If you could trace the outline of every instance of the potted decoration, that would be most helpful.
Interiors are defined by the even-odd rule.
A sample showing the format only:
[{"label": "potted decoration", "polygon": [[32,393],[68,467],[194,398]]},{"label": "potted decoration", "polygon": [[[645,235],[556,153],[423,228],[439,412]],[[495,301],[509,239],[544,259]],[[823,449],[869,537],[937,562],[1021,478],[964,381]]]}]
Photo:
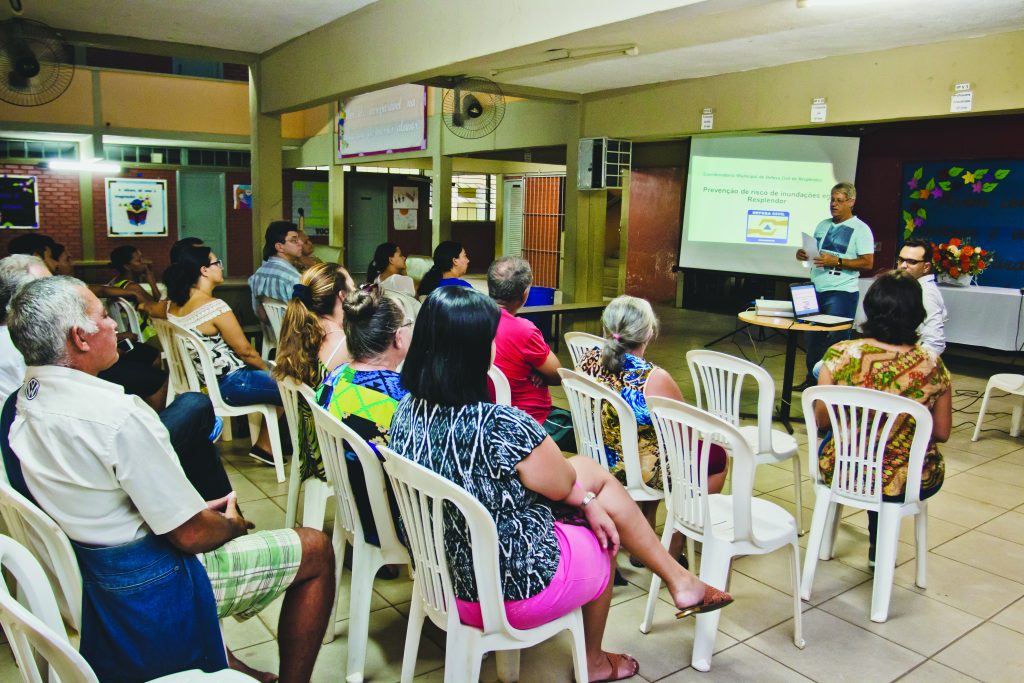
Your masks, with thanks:
[{"label": "potted decoration", "polygon": [[939,283],[960,286],[967,286],[973,283],[982,272],[991,265],[995,252],[988,251],[978,246],[963,243],[960,238],[951,238],[948,243],[937,244],[931,243],[932,253],[931,266]]}]

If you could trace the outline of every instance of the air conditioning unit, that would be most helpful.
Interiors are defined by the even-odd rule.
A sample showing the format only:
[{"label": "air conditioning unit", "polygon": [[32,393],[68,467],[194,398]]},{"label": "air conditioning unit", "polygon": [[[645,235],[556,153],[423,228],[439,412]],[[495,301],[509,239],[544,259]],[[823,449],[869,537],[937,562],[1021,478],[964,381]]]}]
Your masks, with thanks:
[{"label": "air conditioning unit", "polygon": [[579,152],[577,186],[579,190],[592,190],[608,188],[621,188],[623,184],[623,175],[630,169],[632,141],[612,139],[605,137],[581,138],[579,142]]}]

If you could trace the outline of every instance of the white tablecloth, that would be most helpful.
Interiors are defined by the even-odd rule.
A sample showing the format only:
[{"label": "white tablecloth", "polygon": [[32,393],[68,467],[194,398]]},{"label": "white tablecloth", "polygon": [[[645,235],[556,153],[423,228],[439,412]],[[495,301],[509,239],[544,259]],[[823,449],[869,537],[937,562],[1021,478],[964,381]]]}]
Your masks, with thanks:
[{"label": "white tablecloth", "polygon": [[[971,345],[1000,350],[1018,350],[1024,342],[1023,316],[1024,296],[1016,289],[979,286],[961,287],[940,285],[939,289],[943,296],[948,315],[945,326],[946,342]],[[858,326],[865,318],[862,305],[864,294],[873,282],[873,278],[863,278],[859,280],[860,300],[858,304],[857,321]]]}]

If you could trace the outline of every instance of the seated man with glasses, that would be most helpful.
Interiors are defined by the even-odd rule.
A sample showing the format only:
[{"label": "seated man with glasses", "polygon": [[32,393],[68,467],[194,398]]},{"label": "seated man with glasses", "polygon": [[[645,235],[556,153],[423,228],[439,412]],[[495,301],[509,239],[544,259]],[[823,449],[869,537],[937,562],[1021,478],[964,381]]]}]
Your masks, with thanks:
[{"label": "seated man with glasses", "polygon": [[944,326],[948,316],[944,301],[931,266],[931,245],[929,241],[921,239],[909,239],[904,242],[897,259],[897,268],[909,272],[921,285],[924,308],[926,313],[925,321],[917,328],[919,343],[932,349],[938,354],[942,354],[946,346]]},{"label": "seated man with glasses", "polygon": [[267,318],[260,301],[262,296],[285,303],[291,299],[294,286],[299,283],[301,274],[298,268],[303,254],[303,242],[298,231],[298,226],[288,221],[272,221],[266,229],[263,256],[264,262],[249,279],[253,309],[262,322],[267,322]]},{"label": "seated man with glasses", "polygon": [[[862,273],[873,270],[874,240],[870,227],[852,213],[856,198],[856,189],[852,183],[842,182],[832,187],[830,203],[831,218],[822,220],[816,227],[813,234],[820,254],[813,259],[810,278],[817,293],[821,313],[854,318],[858,301],[858,279]],[[792,388],[797,391],[816,384],[813,369],[829,346],[851,337],[851,329],[840,331],[806,333],[806,360],[807,376],[802,384]],[[796,259],[808,262],[809,256],[802,248],[796,252]]]}]

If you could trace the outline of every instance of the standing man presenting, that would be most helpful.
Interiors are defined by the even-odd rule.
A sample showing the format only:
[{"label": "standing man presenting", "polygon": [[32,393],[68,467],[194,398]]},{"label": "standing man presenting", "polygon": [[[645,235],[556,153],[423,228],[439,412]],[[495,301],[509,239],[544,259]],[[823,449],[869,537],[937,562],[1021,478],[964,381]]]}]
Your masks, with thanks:
[{"label": "standing man presenting", "polygon": [[921,284],[923,303],[926,314],[925,319],[918,328],[919,343],[934,350],[940,356],[946,348],[944,325],[948,317],[944,301],[931,268],[931,244],[925,239],[909,239],[904,242],[897,259],[897,268],[909,272]]},{"label": "standing man presenting", "polygon": [[[874,237],[868,225],[852,214],[856,198],[856,189],[852,183],[842,182],[832,187],[830,204],[831,218],[821,221],[815,229],[814,235],[819,251],[811,269],[811,279],[817,293],[821,313],[854,318],[858,300],[858,279],[861,273],[872,270],[874,255]],[[798,391],[817,384],[811,371],[831,344],[851,338],[850,329],[836,332],[816,332],[806,334],[806,360],[807,376],[803,384],[793,387]],[[808,255],[802,248],[795,253],[799,261],[809,261]]]}]

